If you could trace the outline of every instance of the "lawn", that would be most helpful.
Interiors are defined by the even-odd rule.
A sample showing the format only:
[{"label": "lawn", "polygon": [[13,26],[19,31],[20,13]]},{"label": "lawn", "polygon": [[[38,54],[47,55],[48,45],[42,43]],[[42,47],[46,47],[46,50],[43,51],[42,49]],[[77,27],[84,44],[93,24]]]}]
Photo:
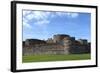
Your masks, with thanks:
[{"label": "lawn", "polygon": [[71,60],[86,60],[91,58],[90,54],[72,54],[68,55],[38,55],[24,56],[22,57],[22,61],[23,63],[34,62],[41,62],[54,61],[58,61]]}]

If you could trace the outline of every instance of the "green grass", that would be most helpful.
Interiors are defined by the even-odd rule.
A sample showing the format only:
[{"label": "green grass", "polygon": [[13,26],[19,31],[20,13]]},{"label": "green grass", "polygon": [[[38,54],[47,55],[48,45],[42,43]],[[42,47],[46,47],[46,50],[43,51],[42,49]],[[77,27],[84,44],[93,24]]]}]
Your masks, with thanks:
[{"label": "green grass", "polygon": [[22,57],[22,61],[23,63],[34,62],[41,62],[54,61],[58,61],[71,60],[86,60],[91,58],[90,54],[71,54],[69,55],[36,55],[28,56],[24,56]]}]

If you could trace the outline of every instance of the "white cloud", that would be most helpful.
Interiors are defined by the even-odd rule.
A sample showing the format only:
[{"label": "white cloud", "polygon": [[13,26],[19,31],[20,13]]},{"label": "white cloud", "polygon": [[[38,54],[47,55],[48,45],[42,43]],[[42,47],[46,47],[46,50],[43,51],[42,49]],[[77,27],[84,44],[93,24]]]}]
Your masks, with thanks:
[{"label": "white cloud", "polygon": [[59,17],[63,16],[67,16],[69,18],[76,18],[80,15],[78,13],[66,12],[51,12],[37,11],[23,11],[23,25],[24,25],[29,28],[32,27],[30,26],[32,25],[27,23],[30,22],[32,19],[34,22],[34,24],[40,27],[44,27],[48,25],[50,22],[50,18],[53,18],[59,16]]},{"label": "white cloud", "polygon": [[[34,24],[39,26],[43,26],[47,25],[50,21],[48,19],[51,14],[51,12],[47,12],[39,11],[27,11],[29,12],[25,11],[25,13],[23,10],[23,22],[27,24],[28,24],[28,23],[30,20],[34,20]],[[31,24],[29,24],[29,25],[30,25]]]},{"label": "white cloud", "polygon": [[31,27],[28,23],[24,22],[23,21],[23,26],[27,28],[31,28]]},{"label": "white cloud", "polygon": [[47,18],[50,16],[51,12],[47,12],[39,11],[34,11],[31,13],[35,16],[33,18],[37,20],[49,19]]},{"label": "white cloud", "polygon": [[28,19],[27,19],[23,17],[23,26],[26,28],[31,28],[31,26],[32,25],[28,24]]},{"label": "white cloud", "polygon": [[48,23],[49,24],[50,21],[48,20],[42,20],[40,21],[34,23],[34,24],[41,27],[45,27]]},{"label": "white cloud", "polygon": [[77,18],[79,15],[79,13],[66,12],[61,13],[63,12],[56,12],[56,15],[61,16],[67,16],[69,18]]},{"label": "white cloud", "polygon": [[70,12],[66,13],[68,17],[75,18],[79,16],[79,14],[77,13],[68,13]]},{"label": "white cloud", "polygon": [[27,15],[28,14],[32,12],[30,11],[28,11],[24,10],[23,12],[23,16]]},{"label": "white cloud", "polygon": [[29,14],[25,17],[27,20],[29,20],[33,19],[34,15],[31,13]]},{"label": "white cloud", "polygon": [[61,16],[65,16],[67,14],[65,12],[61,13],[63,12],[56,12],[56,15]]}]

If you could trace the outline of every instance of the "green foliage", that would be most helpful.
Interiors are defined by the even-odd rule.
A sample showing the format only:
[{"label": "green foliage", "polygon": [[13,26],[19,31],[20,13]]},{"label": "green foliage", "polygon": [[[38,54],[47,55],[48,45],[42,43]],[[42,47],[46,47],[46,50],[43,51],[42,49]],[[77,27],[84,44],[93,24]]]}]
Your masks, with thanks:
[{"label": "green foliage", "polygon": [[34,62],[41,62],[54,61],[59,61],[72,60],[84,60],[91,59],[91,55],[89,54],[71,54],[69,55],[35,55],[27,56],[23,56],[22,59],[23,63]]}]

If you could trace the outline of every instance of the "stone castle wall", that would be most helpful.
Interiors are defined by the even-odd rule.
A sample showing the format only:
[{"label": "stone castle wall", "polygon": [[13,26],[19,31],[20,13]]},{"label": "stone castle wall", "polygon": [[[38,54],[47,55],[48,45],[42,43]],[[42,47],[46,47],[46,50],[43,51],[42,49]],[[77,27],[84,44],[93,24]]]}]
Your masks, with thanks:
[{"label": "stone castle wall", "polygon": [[38,54],[73,54],[86,53],[90,53],[90,44],[86,41],[88,40],[83,39],[77,40],[76,41],[74,37],[70,37],[69,35],[66,35],[62,34],[64,35],[57,34],[59,35],[54,35],[52,40],[52,38],[51,38],[46,41],[42,40],[35,40],[37,39],[33,40],[35,39],[32,40],[32,38],[29,42],[28,40],[24,42],[23,47],[23,55],[27,55]]}]

